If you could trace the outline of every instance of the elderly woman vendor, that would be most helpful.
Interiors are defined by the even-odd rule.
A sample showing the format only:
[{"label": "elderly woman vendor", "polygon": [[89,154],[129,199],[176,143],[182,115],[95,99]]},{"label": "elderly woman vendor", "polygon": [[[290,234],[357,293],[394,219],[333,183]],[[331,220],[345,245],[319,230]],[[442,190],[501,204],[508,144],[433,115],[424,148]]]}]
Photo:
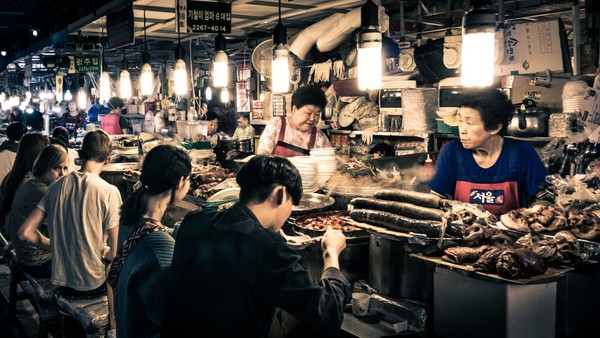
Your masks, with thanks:
[{"label": "elderly woman vendor", "polygon": [[465,94],[458,112],[458,124],[460,140],[454,140],[443,146],[436,164],[436,171],[429,184],[433,192],[456,200],[478,204],[493,214],[501,214],[517,208],[527,206],[527,198],[536,194],[539,190],[538,186],[545,181],[547,171],[533,147],[527,142],[502,137],[514,109],[506,95],[497,89],[489,88],[476,90]]},{"label": "elderly woman vendor", "polygon": [[319,86],[310,85],[297,88],[292,97],[292,115],[287,117],[272,118],[266,126],[261,136],[257,154],[270,154],[288,157],[309,155],[309,151],[314,148],[318,148],[331,147],[331,143],[325,134],[316,127],[319,121],[321,111],[326,105],[327,101],[324,93]]}]

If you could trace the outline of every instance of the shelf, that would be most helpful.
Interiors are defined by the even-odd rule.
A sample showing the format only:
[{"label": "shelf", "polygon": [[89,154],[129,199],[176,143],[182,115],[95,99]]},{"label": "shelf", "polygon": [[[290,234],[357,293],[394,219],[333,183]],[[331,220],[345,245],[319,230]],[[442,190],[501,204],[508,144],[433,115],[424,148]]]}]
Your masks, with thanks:
[{"label": "shelf", "polygon": [[505,136],[505,137],[514,139],[519,140],[531,142],[549,142],[555,139],[554,137],[519,137],[509,136]]},{"label": "shelf", "polygon": [[[416,137],[425,139],[434,134],[434,131],[419,131],[403,130],[399,132],[373,132],[373,136],[380,136],[401,137]],[[339,134],[345,134],[362,135],[364,131],[356,130],[329,130],[330,133]]]}]

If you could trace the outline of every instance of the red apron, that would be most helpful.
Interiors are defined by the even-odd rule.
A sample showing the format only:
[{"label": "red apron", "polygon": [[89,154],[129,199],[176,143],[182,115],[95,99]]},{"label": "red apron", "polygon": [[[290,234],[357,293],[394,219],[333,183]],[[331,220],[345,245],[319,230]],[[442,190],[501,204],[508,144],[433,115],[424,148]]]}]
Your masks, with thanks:
[{"label": "red apron", "polygon": [[282,121],[280,131],[278,136],[278,140],[272,154],[285,157],[304,156],[310,155],[310,150],[314,148],[316,137],[317,132],[315,127],[311,128],[311,133],[308,144],[308,149],[304,149],[300,147],[284,142],[285,135],[286,129],[286,119],[283,117],[281,117]]},{"label": "red apron", "polygon": [[458,157],[458,162],[456,186],[454,193],[454,199],[461,201],[480,205],[486,210],[495,215],[500,215],[521,207],[519,200],[519,187],[517,181],[519,174],[518,164],[519,162],[519,154],[515,151],[511,151],[506,155],[508,156],[506,168],[501,175],[492,178],[493,183],[487,183],[480,177],[474,176],[468,173],[466,169],[467,165],[463,156],[473,156],[470,154],[464,154]]},{"label": "red apron", "polygon": [[119,123],[121,115],[116,113],[114,114],[109,114],[103,117],[103,118],[101,122],[101,128],[110,135],[114,135],[121,134],[123,133]]}]

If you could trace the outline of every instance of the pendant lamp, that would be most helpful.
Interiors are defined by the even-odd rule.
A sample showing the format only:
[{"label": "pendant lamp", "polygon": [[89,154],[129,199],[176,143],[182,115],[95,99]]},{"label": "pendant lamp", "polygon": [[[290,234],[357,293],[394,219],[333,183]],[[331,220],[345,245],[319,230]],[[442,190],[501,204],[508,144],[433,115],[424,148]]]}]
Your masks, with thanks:
[{"label": "pendant lamp", "polygon": [[213,65],[214,65],[213,85],[218,88],[226,87],[228,82],[228,71],[227,67],[228,63],[228,57],[226,53],[226,41],[224,36],[220,32],[215,39],[215,53]]},{"label": "pendant lamp", "polygon": [[146,11],[144,11],[144,51],[142,54],[142,59],[143,65],[141,69],[140,82],[140,88],[142,96],[152,96],[154,87],[153,83],[154,81],[154,76],[151,65],[149,64],[150,60],[150,55],[147,50],[146,29]]},{"label": "pendant lamp", "polygon": [[87,96],[85,91],[83,87],[81,87],[78,89],[77,96],[77,106],[81,109],[85,109],[87,105]]},{"label": "pendant lamp", "polygon": [[286,33],[286,29],[281,20],[281,0],[279,0],[278,6],[279,16],[279,20],[273,31],[273,54],[271,75],[272,79],[272,93],[287,93],[289,90],[289,51],[285,45],[287,41]]},{"label": "pendant lamp", "polygon": [[220,99],[222,103],[228,103],[230,99],[229,93],[227,88],[226,87],[221,89]]},{"label": "pendant lamp", "polygon": [[482,87],[489,86],[493,83],[494,71],[496,22],[497,18],[496,13],[487,6],[475,6],[471,11],[467,12],[463,18],[462,27],[462,54],[461,81],[463,86],[472,87]]},{"label": "pendant lamp", "polygon": [[[184,55],[183,48],[181,45],[179,19],[176,20],[177,28],[178,40],[178,44],[175,50],[175,56],[176,62],[174,72],[174,90],[176,95],[181,96],[186,95],[188,91],[188,81],[185,62],[183,59]],[[179,0],[177,0],[177,18],[180,16],[179,9],[180,11]]]},{"label": "pendant lamp", "polygon": [[120,88],[120,97],[125,100],[131,98],[132,94],[131,83],[130,75],[128,71],[128,65],[127,61],[125,57],[125,50],[121,64],[121,70],[119,80],[120,80],[119,84]]},{"label": "pendant lamp", "polygon": [[73,98],[73,96],[69,89],[67,89],[64,95],[64,100],[67,101],[71,101]]},{"label": "pendant lamp", "polygon": [[381,88],[382,70],[382,35],[379,31],[378,16],[378,7],[374,4],[372,0],[367,0],[365,4],[361,7],[361,26],[362,30],[358,36],[357,47],[358,53],[357,57],[358,65],[358,85],[361,90],[371,90]]}]

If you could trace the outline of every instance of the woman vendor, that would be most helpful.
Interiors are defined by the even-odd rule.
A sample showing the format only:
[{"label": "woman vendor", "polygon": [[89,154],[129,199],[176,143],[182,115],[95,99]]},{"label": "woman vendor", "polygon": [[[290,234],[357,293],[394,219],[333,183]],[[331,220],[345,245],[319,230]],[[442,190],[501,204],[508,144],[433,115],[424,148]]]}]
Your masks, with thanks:
[{"label": "woman vendor", "polygon": [[125,105],[124,101],[118,97],[111,97],[108,102],[108,106],[111,110],[109,114],[104,117],[101,122],[101,128],[110,135],[124,134],[128,134],[128,123],[126,119],[121,114]]},{"label": "woman vendor", "polygon": [[321,111],[326,105],[327,101],[324,93],[319,86],[310,85],[297,88],[292,97],[292,115],[287,117],[273,118],[269,121],[261,135],[257,154],[270,154],[288,157],[309,155],[311,149],[318,148],[331,147],[331,143],[325,134],[316,127],[319,121]]},{"label": "woman vendor", "polygon": [[458,112],[459,140],[454,140],[444,145],[437,160],[435,173],[429,184],[432,191],[440,195],[457,200],[481,205],[485,209],[493,214],[502,214],[514,209],[527,206],[527,198],[536,194],[548,173],[534,149],[528,142],[502,137],[514,109],[506,95],[497,89],[487,88],[465,93]]}]

